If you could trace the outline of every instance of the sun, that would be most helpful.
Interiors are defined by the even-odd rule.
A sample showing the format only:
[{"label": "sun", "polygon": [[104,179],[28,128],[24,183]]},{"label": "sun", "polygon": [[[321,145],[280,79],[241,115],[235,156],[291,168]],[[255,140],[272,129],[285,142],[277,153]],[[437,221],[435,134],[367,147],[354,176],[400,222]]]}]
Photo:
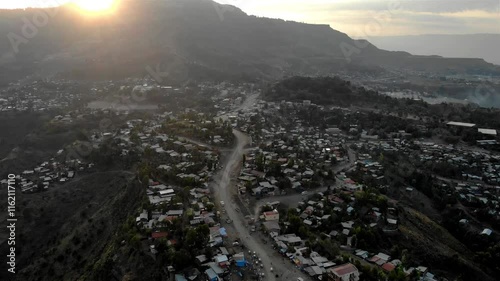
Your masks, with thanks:
[{"label": "sun", "polygon": [[74,0],[74,2],[77,6],[83,10],[90,12],[102,12],[110,10],[112,8],[115,1],[113,0]]}]

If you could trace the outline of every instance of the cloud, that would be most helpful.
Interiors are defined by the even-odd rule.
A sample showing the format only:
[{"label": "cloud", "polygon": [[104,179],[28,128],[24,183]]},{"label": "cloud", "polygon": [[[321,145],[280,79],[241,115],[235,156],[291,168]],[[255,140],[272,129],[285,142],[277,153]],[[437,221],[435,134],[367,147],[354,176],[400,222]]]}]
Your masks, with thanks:
[{"label": "cloud", "polygon": [[407,11],[440,13],[447,12],[455,12],[469,10],[498,11],[500,1],[496,0],[483,0],[479,1],[471,0],[311,0],[307,1],[301,0],[221,0],[217,2],[233,5],[251,10],[251,9],[294,10],[310,11],[327,10],[333,11],[352,10],[359,10],[378,11],[387,10],[389,6],[397,4]]},{"label": "cloud", "polygon": [[[266,17],[279,18],[304,22],[329,24],[334,28],[353,36],[367,34],[366,30],[376,31],[377,34],[372,36],[435,33],[500,33],[500,0],[485,0],[481,1],[465,0],[392,0],[383,1],[373,0],[315,0],[305,1],[293,0],[289,1],[275,0],[229,0],[225,2],[238,6],[247,13]],[[379,23],[374,29],[374,21]]]}]

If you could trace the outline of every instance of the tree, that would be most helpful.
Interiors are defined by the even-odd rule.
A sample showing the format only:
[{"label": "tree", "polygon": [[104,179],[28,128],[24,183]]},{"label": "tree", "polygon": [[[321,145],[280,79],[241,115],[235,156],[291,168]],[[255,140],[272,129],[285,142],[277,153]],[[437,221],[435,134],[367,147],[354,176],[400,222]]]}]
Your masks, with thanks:
[{"label": "tree", "polygon": [[204,224],[199,226],[195,228],[190,228],[186,233],[184,243],[187,248],[192,252],[193,252],[198,249],[202,249],[205,248],[208,243],[210,231],[208,226]]},{"label": "tree", "polygon": [[257,170],[263,172],[265,167],[265,159],[263,154],[261,152],[258,156],[257,154],[256,160],[256,164]]},{"label": "tree", "polygon": [[181,249],[181,250],[174,253],[172,262],[174,263],[176,270],[181,270],[187,267],[191,266],[192,262],[192,257],[189,252],[184,249]]},{"label": "tree", "polygon": [[398,266],[392,271],[388,274],[388,280],[391,281],[405,281],[406,279],[406,275],[402,267],[400,266]]}]

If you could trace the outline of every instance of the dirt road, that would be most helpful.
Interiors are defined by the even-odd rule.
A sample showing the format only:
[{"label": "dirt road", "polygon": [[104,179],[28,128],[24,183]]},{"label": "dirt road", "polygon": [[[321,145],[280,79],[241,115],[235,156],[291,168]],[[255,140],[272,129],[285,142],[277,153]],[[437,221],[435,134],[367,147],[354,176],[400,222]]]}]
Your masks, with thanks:
[{"label": "dirt road", "polygon": [[261,258],[264,265],[265,280],[276,280],[275,276],[270,270],[270,266],[272,262],[266,250],[251,234],[241,214],[237,211],[237,207],[233,199],[233,194],[237,191],[230,188],[236,188],[231,183],[231,177],[238,169],[239,163],[242,159],[243,151],[244,147],[248,144],[250,140],[248,136],[238,131],[234,130],[233,132],[237,139],[237,143],[233,151],[227,160],[223,169],[215,190],[215,196],[218,201],[225,201],[225,206],[226,214],[233,222],[233,226],[239,235],[241,240],[249,250],[255,251],[257,255]]},{"label": "dirt road", "polygon": [[[263,271],[265,274],[263,280],[295,280],[299,277],[306,278],[304,274],[298,270],[286,259],[285,259],[274,250],[270,244],[264,244],[262,239],[257,233],[251,233],[242,214],[233,198],[237,191],[236,186],[232,183],[232,179],[239,174],[240,163],[244,151],[244,147],[250,142],[250,138],[246,135],[236,130],[232,131],[236,135],[237,143],[232,153],[225,161],[224,168],[216,178],[216,185],[214,188],[214,195],[217,201],[224,201],[225,215],[233,221],[231,227],[227,227],[228,235],[233,237],[238,235],[245,247],[256,254],[261,259],[264,266]],[[234,234],[229,232],[234,230]]]},{"label": "dirt road", "polygon": [[[225,216],[234,221],[226,227],[229,236],[234,237],[238,236],[248,250],[254,252],[261,259],[264,266],[261,270],[265,275],[261,280],[284,280],[295,281],[298,277],[307,278],[304,274],[297,269],[285,258],[284,258],[273,249],[271,243],[264,244],[264,241],[261,235],[251,232],[243,215],[234,199],[237,195],[237,189],[235,184],[236,178],[239,174],[241,167],[241,163],[245,147],[251,144],[251,138],[247,135],[237,130],[232,130],[236,138],[236,143],[230,155],[224,160],[223,169],[215,176],[214,196],[217,202],[224,201],[224,206],[219,205],[226,210]],[[259,94],[251,94],[237,110],[241,110],[245,111],[250,110],[256,102]],[[249,252],[246,252],[247,257]]]}]

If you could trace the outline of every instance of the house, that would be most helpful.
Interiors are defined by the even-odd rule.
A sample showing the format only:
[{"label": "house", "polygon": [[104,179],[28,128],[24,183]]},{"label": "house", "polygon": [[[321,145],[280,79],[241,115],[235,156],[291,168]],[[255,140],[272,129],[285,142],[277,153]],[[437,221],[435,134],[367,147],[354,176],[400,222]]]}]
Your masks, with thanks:
[{"label": "house", "polygon": [[201,264],[205,262],[206,260],[207,262],[207,257],[204,255],[200,255],[195,257],[198,263]]},{"label": "house", "polygon": [[210,268],[206,270],[205,269],[205,273],[207,276],[209,281],[216,281],[218,280],[218,276],[215,271],[211,268]]},{"label": "house", "polygon": [[244,267],[246,266],[246,262],[245,257],[243,252],[236,254],[233,257],[233,258],[236,262],[237,267]]},{"label": "house", "polygon": [[308,267],[304,270],[312,277],[322,275],[324,271],[324,269],[323,269],[318,266],[311,266],[309,267]]},{"label": "house", "polygon": [[186,272],[185,277],[186,275],[188,280],[189,279],[191,281],[196,280],[200,274],[200,271],[196,268],[192,268],[185,271]]},{"label": "house", "polygon": [[386,263],[384,264],[383,264],[381,268],[385,271],[388,272],[394,271],[393,270],[397,267],[392,263]]},{"label": "house", "polygon": [[168,216],[174,216],[178,217],[183,215],[183,210],[170,210],[165,214]]},{"label": "house", "polygon": [[360,274],[358,270],[354,265],[350,263],[347,263],[342,265],[330,268],[327,270],[328,276],[328,280],[331,281],[357,281],[361,280],[359,278]]},{"label": "house", "polygon": [[[313,264],[312,260],[300,255],[295,254],[294,263],[299,267],[305,268],[312,264]],[[298,249],[297,251],[299,251]]]},{"label": "house", "polygon": [[386,254],[382,253],[378,253],[376,256],[382,260],[386,261],[386,262],[390,260],[390,256]]},{"label": "house", "polygon": [[[323,264],[328,262],[328,259],[324,257],[323,257],[318,254],[314,252],[313,253],[311,253],[310,257],[314,264],[320,267],[323,267]],[[314,256],[313,254],[314,253]]]},{"label": "house", "polygon": [[229,261],[227,256],[225,255],[219,255],[214,258],[214,259],[217,264],[218,265],[223,268],[229,265]]},{"label": "house", "polygon": [[279,221],[279,212],[277,210],[273,210],[273,211],[264,212],[263,214],[265,222],[266,221]]},{"label": "house", "polygon": [[174,190],[172,189],[163,189],[165,190],[160,190],[159,192],[159,196],[163,198],[168,197],[172,197],[176,194],[174,194]]},{"label": "house", "polygon": [[301,243],[302,241],[302,239],[294,234],[287,234],[285,235],[284,235],[276,237],[277,242],[278,241],[282,241],[287,244],[290,245],[297,245]]},{"label": "house", "polygon": [[279,233],[281,229],[279,225],[278,221],[265,221],[267,222],[263,222],[263,224],[266,230],[270,233]]},{"label": "house", "polygon": [[361,250],[357,249],[355,255],[357,256],[364,259],[368,258],[368,252],[363,250]]},{"label": "house", "polygon": [[136,219],[136,221],[137,223],[142,222],[146,222],[148,219],[148,214],[147,210],[143,210],[143,211]]},{"label": "house", "polygon": [[487,228],[485,228],[481,233],[481,235],[485,235],[490,236],[492,234],[492,230]]},{"label": "house", "polygon": [[219,276],[223,274],[224,274],[224,269],[220,267],[217,263],[213,262],[206,264]]}]

